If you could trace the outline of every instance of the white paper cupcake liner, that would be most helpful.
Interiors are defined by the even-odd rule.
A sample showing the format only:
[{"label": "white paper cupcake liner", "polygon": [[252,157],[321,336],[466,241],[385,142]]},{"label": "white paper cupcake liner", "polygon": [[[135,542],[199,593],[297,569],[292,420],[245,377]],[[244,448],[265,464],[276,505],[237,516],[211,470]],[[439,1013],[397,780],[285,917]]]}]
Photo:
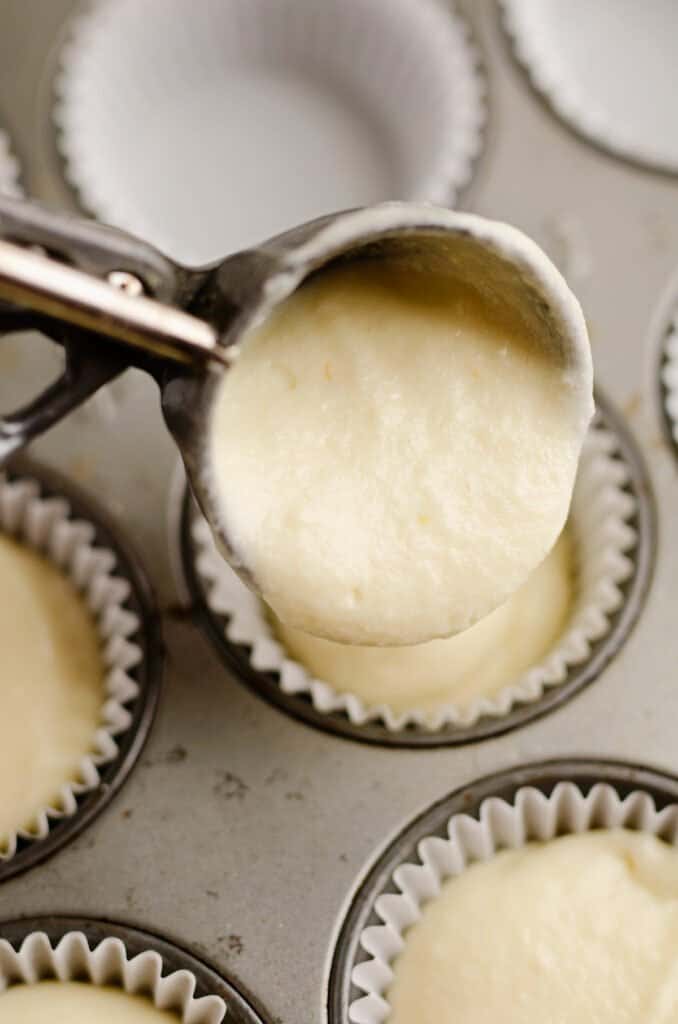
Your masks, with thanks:
[{"label": "white paper cupcake liner", "polygon": [[516,57],[525,68],[532,83],[559,116],[577,132],[616,155],[662,170],[678,171],[678,144],[675,131],[675,41],[678,30],[678,7],[672,3],[620,4],[614,0],[500,0],[506,29],[511,38]]},{"label": "white paper cupcake liner", "polygon": [[483,75],[465,24],[447,0],[390,0],[386,4],[363,0],[230,0],[197,0],[189,5],[182,0],[101,0],[75,21],[63,52],[55,113],[67,175],[89,209],[106,221],[139,234],[175,258],[189,264],[205,263],[322,214],[387,199],[421,199],[453,204],[458,190],[468,182],[481,145],[485,116]]},{"label": "white paper cupcake liner", "polygon": [[42,496],[40,481],[27,477],[11,478],[0,472],[0,531],[39,553],[71,579],[94,617],[100,638],[105,675],[104,679],[105,699],[101,709],[100,724],[91,740],[91,752],[82,757],[76,779],[72,782],[55,780],[55,803],[43,809],[17,833],[9,836],[0,850],[0,865],[16,854],[18,840],[43,840],[49,834],[51,823],[76,814],[80,796],[97,788],[101,780],[99,769],[116,758],[118,751],[117,737],[131,727],[132,715],[125,706],[139,695],[139,686],[130,673],[142,661],[142,651],[135,638],[140,628],[140,618],[124,605],[131,592],[131,583],[115,574],[117,558],[112,550],[94,545],[96,529],[91,522],[72,517],[68,499]]},{"label": "white paper cupcake liner", "polygon": [[586,662],[595,646],[611,627],[612,618],[624,603],[624,583],[634,572],[633,550],[638,536],[631,522],[637,510],[637,500],[627,488],[630,472],[621,457],[616,435],[597,420],[588,433],[580,462],[570,517],[575,543],[577,570],[577,590],[574,607],[563,636],[547,657],[513,684],[504,688],[492,697],[482,697],[465,706],[445,705],[433,710],[416,708],[400,713],[385,705],[368,706],[355,694],[340,692],[324,681],[313,678],[300,663],[290,658],[274,634],[261,601],[249,590],[219,554],[206,521],[199,516],[192,523],[192,537],[196,553],[195,567],[207,605],[215,615],[226,618],[225,636],[229,643],[247,648],[251,668],[260,673],[274,673],[284,694],[308,696],[315,710],[325,714],[344,713],[355,726],[378,721],[394,732],[410,727],[433,731],[449,726],[468,728],[484,717],[506,717],[516,706],[537,701],[547,690],[566,682],[572,670]]},{"label": "white paper cupcake liner", "polygon": [[664,388],[664,407],[669,424],[673,441],[678,444],[678,316],[674,316],[664,343],[663,356],[663,364],[661,370],[661,378]]},{"label": "white paper cupcake liner", "polygon": [[12,152],[8,137],[4,132],[0,131],[0,193],[16,197],[22,196],[22,191],[19,184],[19,164]]},{"label": "white paper cupcake liner", "polygon": [[86,936],[80,931],[67,932],[53,948],[46,934],[38,931],[27,935],[17,952],[7,940],[0,938],[0,993],[10,985],[35,983],[42,980],[85,981],[98,986],[116,986],[133,995],[149,998],[157,1009],[174,1011],[184,1024],[220,1024],[226,1014],[226,1005],[220,997],[215,995],[196,997],[197,978],[190,970],[182,969],[163,976],[163,959],[155,950],[142,951],[129,959],[124,943],[118,937],[107,937],[90,949]]},{"label": "white paper cupcake liner", "polygon": [[418,920],[422,906],[437,896],[444,880],[459,875],[472,862],[489,860],[500,849],[515,849],[531,841],[546,841],[559,835],[601,829],[626,828],[650,833],[675,846],[678,842],[678,805],[672,804],[658,811],[649,793],[636,789],[622,799],[614,787],[606,783],[597,783],[585,794],[574,782],[564,781],[557,784],[549,796],[530,786],[519,789],[511,803],[494,796],[482,801],[477,819],[463,813],[451,816],[447,828],[447,838],[427,836],[417,844],[418,863],[401,863],[392,874],[397,893],[382,894],[374,901],[374,911],[383,924],[366,927],[360,935],[360,945],[370,958],[354,967],[351,974],[352,983],[365,994],[351,1003],[348,1018],[354,1024],[384,1024],[391,1010],[384,994],[393,979],[391,964],[406,942],[405,930]]}]

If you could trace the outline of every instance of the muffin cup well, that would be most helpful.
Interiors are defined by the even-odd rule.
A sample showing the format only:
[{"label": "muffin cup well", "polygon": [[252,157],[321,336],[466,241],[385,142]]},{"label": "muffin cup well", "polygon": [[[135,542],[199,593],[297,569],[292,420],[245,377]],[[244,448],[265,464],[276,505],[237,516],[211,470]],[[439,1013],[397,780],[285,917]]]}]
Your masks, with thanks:
[{"label": "muffin cup well", "polygon": [[112,986],[121,988],[130,995],[139,995],[149,999],[156,1008],[175,1012],[183,1024],[219,1024],[225,1018],[227,1006],[219,995],[200,995],[198,981],[191,969],[176,969],[168,973],[161,954],[151,948],[130,954],[122,938],[110,935],[90,945],[87,934],[80,930],[67,931],[53,944],[45,931],[31,931],[15,946],[3,936],[4,929],[0,925],[0,999],[3,990],[14,984],[31,984],[46,980],[87,982],[96,986]]},{"label": "muffin cup well", "polygon": [[[613,0],[565,5],[544,0],[499,0],[504,24],[518,62],[523,66],[534,88],[541,94],[555,113],[578,134],[606,151],[633,163],[674,173],[678,170],[678,149],[672,131],[674,119],[673,95],[674,73],[673,41],[678,24],[678,14],[671,4],[658,4],[650,13],[632,6],[621,12]],[[635,85],[630,98],[623,84],[628,67],[633,67]],[[589,60],[592,46],[596,53],[596,61]]]},{"label": "muffin cup well", "polygon": [[[452,204],[459,189],[467,183],[482,142],[485,85],[466,25],[447,0],[391,0],[387,6],[364,0],[278,0],[240,0],[227,4],[199,0],[188,6],[181,0],[154,0],[141,6],[133,0],[102,0],[73,21],[56,86],[55,116],[68,179],[78,190],[86,207],[104,220],[141,235],[177,259],[194,265],[207,262],[315,216],[396,196]],[[287,138],[286,159],[306,154],[297,171],[281,159],[273,181],[262,175],[262,153],[248,138],[257,128],[258,95],[269,90],[272,75],[289,100],[272,132],[263,129],[264,170],[269,163],[266,147],[271,137]],[[319,117],[313,98],[328,108],[318,125],[332,124],[323,152],[296,134],[309,117]],[[171,138],[181,152],[190,153],[191,165],[172,179]],[[145,110],[168,117],[168,132],[149,133]],[[241,102],[230,116],[223,98],[242,88]],[[333,180],[334,150],[341,153],[342,174]],[[368,129],[369,145],[358,130],[347,128],[358,113],[357,124]],[[378,170],[368,155],[376,144]],[[271,116],[264,102],[262,125]],[[157,35],[158,17],[164,33]]]},{"label": "muffin cup well", "polygon": [[42,858],[69,838],[65,825],[72,821],[74,834],[118,788],[139,753],[152,718],[158,691],[159,645],[154,607],[146,581],[123,547],[95,515],[90,521],[88,503],[83,503],[57,475],[31,466],[30,472],[18,474],[11,470],[0,474],[0,531],[41,555],[72,582],[94,618],[99,637],[104,671],[104,695],[99,726],[91,739],[91,751],[82,756],[75,780],[56,780],[54,804],[42,808],[26,826],[8,837],[0,853],[0,881]]},{"label": "muffin cup well", "polygon": [[[233,981],[219,973],[206,962],[168,939],[127,924],[69,915],[49,915],[0,921],[0,992],[5,984],[21,983],[23,966],[35,972],[34,976],[45,980],[62,977],[122,987],[129,992],[145,980],[138,994],[170,1000],[167,1008],[184,1015],[182,1024],[216,1024],[224,1019],[230,1024],[264,1024],[263,1015]],[[25,948],[28,939],[39,952],[40,962],[35,962],[30,946]],[[74,963],[70,950],[75,950],[81,964]],[[104,976],[104,960],[110,966],[111,974]],[[55,968],[64,972],[55,975]]]},{"label": "muffin cup well", "polygon": [[[257,678],[267,695],[273,686],[292,702],[290,709],[303,715],[304,705],[312,707],[317,724],[336,722],[340,716],[350,724],[356,737],[376,738],[371,727],[381,728],[381,735],[411,743],[414,735],[437,737],[439,742],[461,742],[510,727],[532,709],[539,714],[545,698],[589,681],[616,650],[635,614],[622,620],[621,613],[635,594],[641,598],[650,568],[652,517],[646,505],[646,490],[638,476],[637,454],[612,413],[599,403],[599,411],[585,443],[576,484],[570,519],[577,553],[578,574],[576,603],[562,638],[543,661],[492,698],[481,698],[465,707],[442,706],[434,712],[415,708],[401,714],[386,706],[369,707],[357,695],[335,691],[327,682],[311,678],[302,665],[289,658],[274,634],[260,600],[252,594],[219,555],[206,522],[196,514],[189,520],[190,537],[185,547],[187,579],[206,607],[213,632],[221,631],[223,643],[235,657],[239,670],[246,658],[247,681]],[[609,644],[607,658],[600,650]]]},{"label": "muffin cup well", "polygon": [[384,1024],[391,1010],[385,996],[392,979],[391,964],[406,942],[405,932],[419,917],[420,907],[436,897],[444,880],[458,875],[471,863],[490,859],[498,850],[517,848],[531,841],[545,841],[561,835],[599,829],[625,828],[650,833],[673,845],[678,845],[678,796],[675,781],[645,769],[612,763],[575,761],[527,767],[484,780],[441,801],[413,823],[384,853],[365,880],[350,910],[339,939],[330,985],[330,1023],[338,1022],[337,1007],[348,1004],[348,1019],[355,1024]]}]

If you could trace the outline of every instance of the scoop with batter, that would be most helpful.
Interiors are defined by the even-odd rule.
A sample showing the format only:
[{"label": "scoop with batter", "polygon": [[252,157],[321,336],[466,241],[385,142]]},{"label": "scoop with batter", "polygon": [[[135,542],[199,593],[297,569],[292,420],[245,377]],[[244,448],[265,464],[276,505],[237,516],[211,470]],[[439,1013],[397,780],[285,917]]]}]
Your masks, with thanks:
[{"label": "scoop with batter", "polygon": [[330,263],[311,276],[242,339],[240,355],[219,386],[211,418],[208,464],[223,523],[241,566],[253,576],[265,600],[286,624],[318,636],[350,644],[389,645],[413,644],[463,631],[505,601],[552,549],[567,517],[582,442],[592,413],[590,354],[580,309],[555,269],[548,263],[548,286],[570,297],[575,332],[583,340],[580,363],[574,369],[563,348],[554,343],[543,299],[516,273],[505,272],[498,260],[485,272],[475,252],[465,259],[463,239],[446,260],[419,258],[415,248],[404,258],[388,258],[379,247],[353,259]]}]

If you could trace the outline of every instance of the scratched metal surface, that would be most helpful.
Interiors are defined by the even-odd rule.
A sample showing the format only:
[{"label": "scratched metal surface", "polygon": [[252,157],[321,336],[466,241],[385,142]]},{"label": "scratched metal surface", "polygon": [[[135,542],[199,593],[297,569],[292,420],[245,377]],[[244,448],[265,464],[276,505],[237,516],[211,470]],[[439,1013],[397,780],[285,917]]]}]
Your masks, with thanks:
[{"label": "scratched metal surface", "polygon": [[[641,619],[624,648],[598,680],[562,708],[506,736],[460,748],[427,751],[389,750],[348,742],[298,723],[257,698],[227,674],[207,641],[177,604],[165,529],[170,476],[176,458],[161,421],[154,385],[139,374],[130,374],[35,445],[34,451],[107,501],[113,516],[142,551],[163,605],[168,656],[164,697],[145,755],[121,793],[91,828],[49,861],[1,888],[0,916],[65,912],[119,919],[175,938],[229,972],[260,1000],[273,1021],[295,1024],[322,1022],[328,960],[340,917],[360,874],[386,840],[428,804],[479,775],[545,757],[584,755],[633,760],[678,773],[676,742],[678,639],[678,478],[675,457],[663,438],[657,388],[658,335],[673,272],[678,266],[678,181],[631,167],[582,142],[550,114],[512,59],[492,0],[467,0],[460,5],[472,23],[489,76],[490,119],[485,150],[463,206],[514,223],[540,241],[566,272],[582,301],[591,327],[598,384],[624,412],[645,456],[658,509],[659,539],[656,571]],[[51,45],[72,3],[67,0],[0,0],[0,121],[12,134],[32,194],[65,201],[46,116]],[[22,342],[0,351],[0,400],[5,403],[54,357]]]}]

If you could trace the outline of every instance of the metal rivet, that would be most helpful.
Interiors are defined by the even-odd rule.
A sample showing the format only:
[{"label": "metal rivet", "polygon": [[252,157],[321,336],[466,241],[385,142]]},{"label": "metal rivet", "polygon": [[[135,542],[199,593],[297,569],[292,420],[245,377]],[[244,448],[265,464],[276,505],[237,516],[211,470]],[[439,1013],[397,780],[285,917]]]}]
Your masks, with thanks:
[{"label": "metal rivet", "polygon": [[107,279],[112,286],[128,295],[135,297],[142,295],[144,291],[143,283],[136,276],[126,271],[115,270],[109,273]]}]

